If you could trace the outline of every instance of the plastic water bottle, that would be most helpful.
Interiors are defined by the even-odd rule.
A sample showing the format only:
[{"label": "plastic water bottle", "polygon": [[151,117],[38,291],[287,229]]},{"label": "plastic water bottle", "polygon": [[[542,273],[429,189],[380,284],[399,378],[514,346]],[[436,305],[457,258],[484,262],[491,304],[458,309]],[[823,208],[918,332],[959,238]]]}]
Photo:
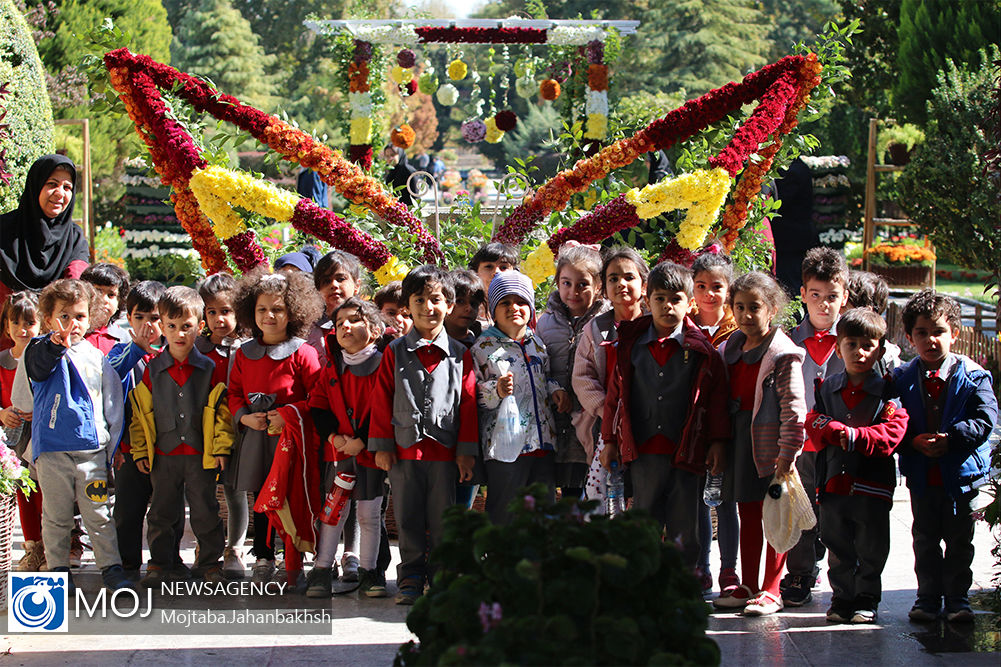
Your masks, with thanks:
[{"label": "plastic water bottle", "polygon": [[615,517],[623,513],[625,508],[623,474],[617,461],[612,461],[606,480],[606,512],[609,517]]},{"label": "plastic water bottle", "polygon": [[722,486],[723,478],[722,474],[711,474],[707,475],[703,498],[705,504],[709,507],[716,507],[720,505],[722,501]]},{"label": "plastic water bottle", "polygon": [[332,487],[326,498],[325,503],[321,511],[320,521],[326,524],[336,526],[339,522],[345,505],[350,498],[356,482],[356,474],[340,471],[336,476]]}]

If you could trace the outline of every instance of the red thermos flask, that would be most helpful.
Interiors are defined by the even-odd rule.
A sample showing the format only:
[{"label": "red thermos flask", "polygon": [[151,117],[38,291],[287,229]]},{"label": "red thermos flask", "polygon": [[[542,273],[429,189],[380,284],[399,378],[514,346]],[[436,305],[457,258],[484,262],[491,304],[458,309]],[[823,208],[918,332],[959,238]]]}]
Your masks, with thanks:
[{"label": "red thermos flask", "polygon": [[320,521],[329,525],[335,525],[339,523],[344,506],[350,498],[356,482],[356,474],[340,471],[336,476],[332,488],[328,494],[320,515]]}]

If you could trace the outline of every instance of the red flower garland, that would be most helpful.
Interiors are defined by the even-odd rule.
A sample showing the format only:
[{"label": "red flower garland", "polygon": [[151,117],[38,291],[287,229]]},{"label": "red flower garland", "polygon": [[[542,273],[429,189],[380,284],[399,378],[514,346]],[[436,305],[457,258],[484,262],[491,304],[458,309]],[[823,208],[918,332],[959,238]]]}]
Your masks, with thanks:
[{"label": "red flower garland", "polygon": [[592,212],[578,220],[574,225],[560,229],[551,236],[547,242],[554,255],[558,253],[559,248],[568,240],[575,240],[583,244],[594,243],[599,243],[618,231],[631,228],[641,223],[641,219],[637,216],[635,207],[625,200],[625,196],[621,195],[598,207]]},{"label": "red flower garland", "polygon": [[371,144],[361,144],[359,145],[353,144],[349,146],[348,156],[351,161],[359,165],[367,171],[371,168],[373,157],[373,149]]},{"label": "red flower garland", "polygon": [[247,230],[222,241],[227,247],[234,262],[244,272],[261,265],[267,265],[267,259],[256,240],[256,236],[253,230]]},{"label": "red flower garland", "polygon": [[547,42],[547,33],[546,29],[524,28],[483,28],[469,27],[465,28],[451,27],[418,27],[414,29],[420,38],[420,43],[480,43],[503,44],[541,44]]},{"label": "red flower garland", "polygon": [[356,229],[348,222],[330,210],[317,206],[312,200],[303,198],[297,204],[290,221],[294,228],[314,237],[322,239],[343,250],[355,255],[370,271],[375,271],[389,260],[391,254],[386,246],[369,235]]}]

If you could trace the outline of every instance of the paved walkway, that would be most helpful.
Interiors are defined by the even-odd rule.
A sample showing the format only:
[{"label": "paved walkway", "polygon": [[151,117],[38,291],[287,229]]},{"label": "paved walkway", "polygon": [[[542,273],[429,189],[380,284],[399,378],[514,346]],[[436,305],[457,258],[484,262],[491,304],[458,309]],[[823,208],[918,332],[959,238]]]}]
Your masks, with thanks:
[{"label": "paved walkway", "polygon": [[[331,633],[319,635],[268,634],[267,630],[251,635],[198,633],[232,631],[221,627],[202,627],[165,634],[148,634],[148,627],[119,621],[110,629],[97,623],[73,625],[74,634],[6,635],[0,648],[0,665],[73,665],[162,664],[179,665],[251,664],[255,667],[320,662],[337,665],[390,665],[399,644],[413,637],[405,625],[406,608],[394,606],[392,599],[368,600],[351,594],[319,602],[296,596],[227,598],[230,607],[326,610],[332,616]],[[910,623],[905,615],[913,602],[915,582],[910,544],[910,510],[905,489],[899,489],[891,516],[892,549],[884,577],[884,597],[877,626],[867,627],[827,624],[824,615],[830,599],[830,588],[823,584],[812,604],[762,619],[747,619],[732,613],[715,613],[710,620],[710,633],[720,646],[724,665],[929,665],[952,664],[997,666],[1001,661],[999,632],[988,630],[994,615],[979,612],[973,628],[952,627],[948,624],[919,625]],[[990,553],[994,540],[982,523],[977,527],[974,588],[989,588],[995,571]],[[203,609],[215,604],[212,598],[159,599],[156,611]],[[79,585],[92,596],[99,587],[99,576],[91,561],[85,559],[84,568],[75,576]],[[191,563],[194,548],[188,535],[183,545],[185,559]],[[718,554],[714,549],[714,572],[718,571]],[[6,629],[5,613],[0,614],[0,627]]]}]

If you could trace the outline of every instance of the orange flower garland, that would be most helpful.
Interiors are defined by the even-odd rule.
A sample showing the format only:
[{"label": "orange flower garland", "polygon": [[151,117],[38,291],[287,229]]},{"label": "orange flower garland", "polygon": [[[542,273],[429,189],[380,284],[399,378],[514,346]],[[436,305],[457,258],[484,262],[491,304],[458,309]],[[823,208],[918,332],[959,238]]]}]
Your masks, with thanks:
[{"label": "orange flower garland", "polygon": [[590,64],[588,72],[588,87],[596,91],[604,91],[608,89],[608,73],[607,66],[602,64]]}]

